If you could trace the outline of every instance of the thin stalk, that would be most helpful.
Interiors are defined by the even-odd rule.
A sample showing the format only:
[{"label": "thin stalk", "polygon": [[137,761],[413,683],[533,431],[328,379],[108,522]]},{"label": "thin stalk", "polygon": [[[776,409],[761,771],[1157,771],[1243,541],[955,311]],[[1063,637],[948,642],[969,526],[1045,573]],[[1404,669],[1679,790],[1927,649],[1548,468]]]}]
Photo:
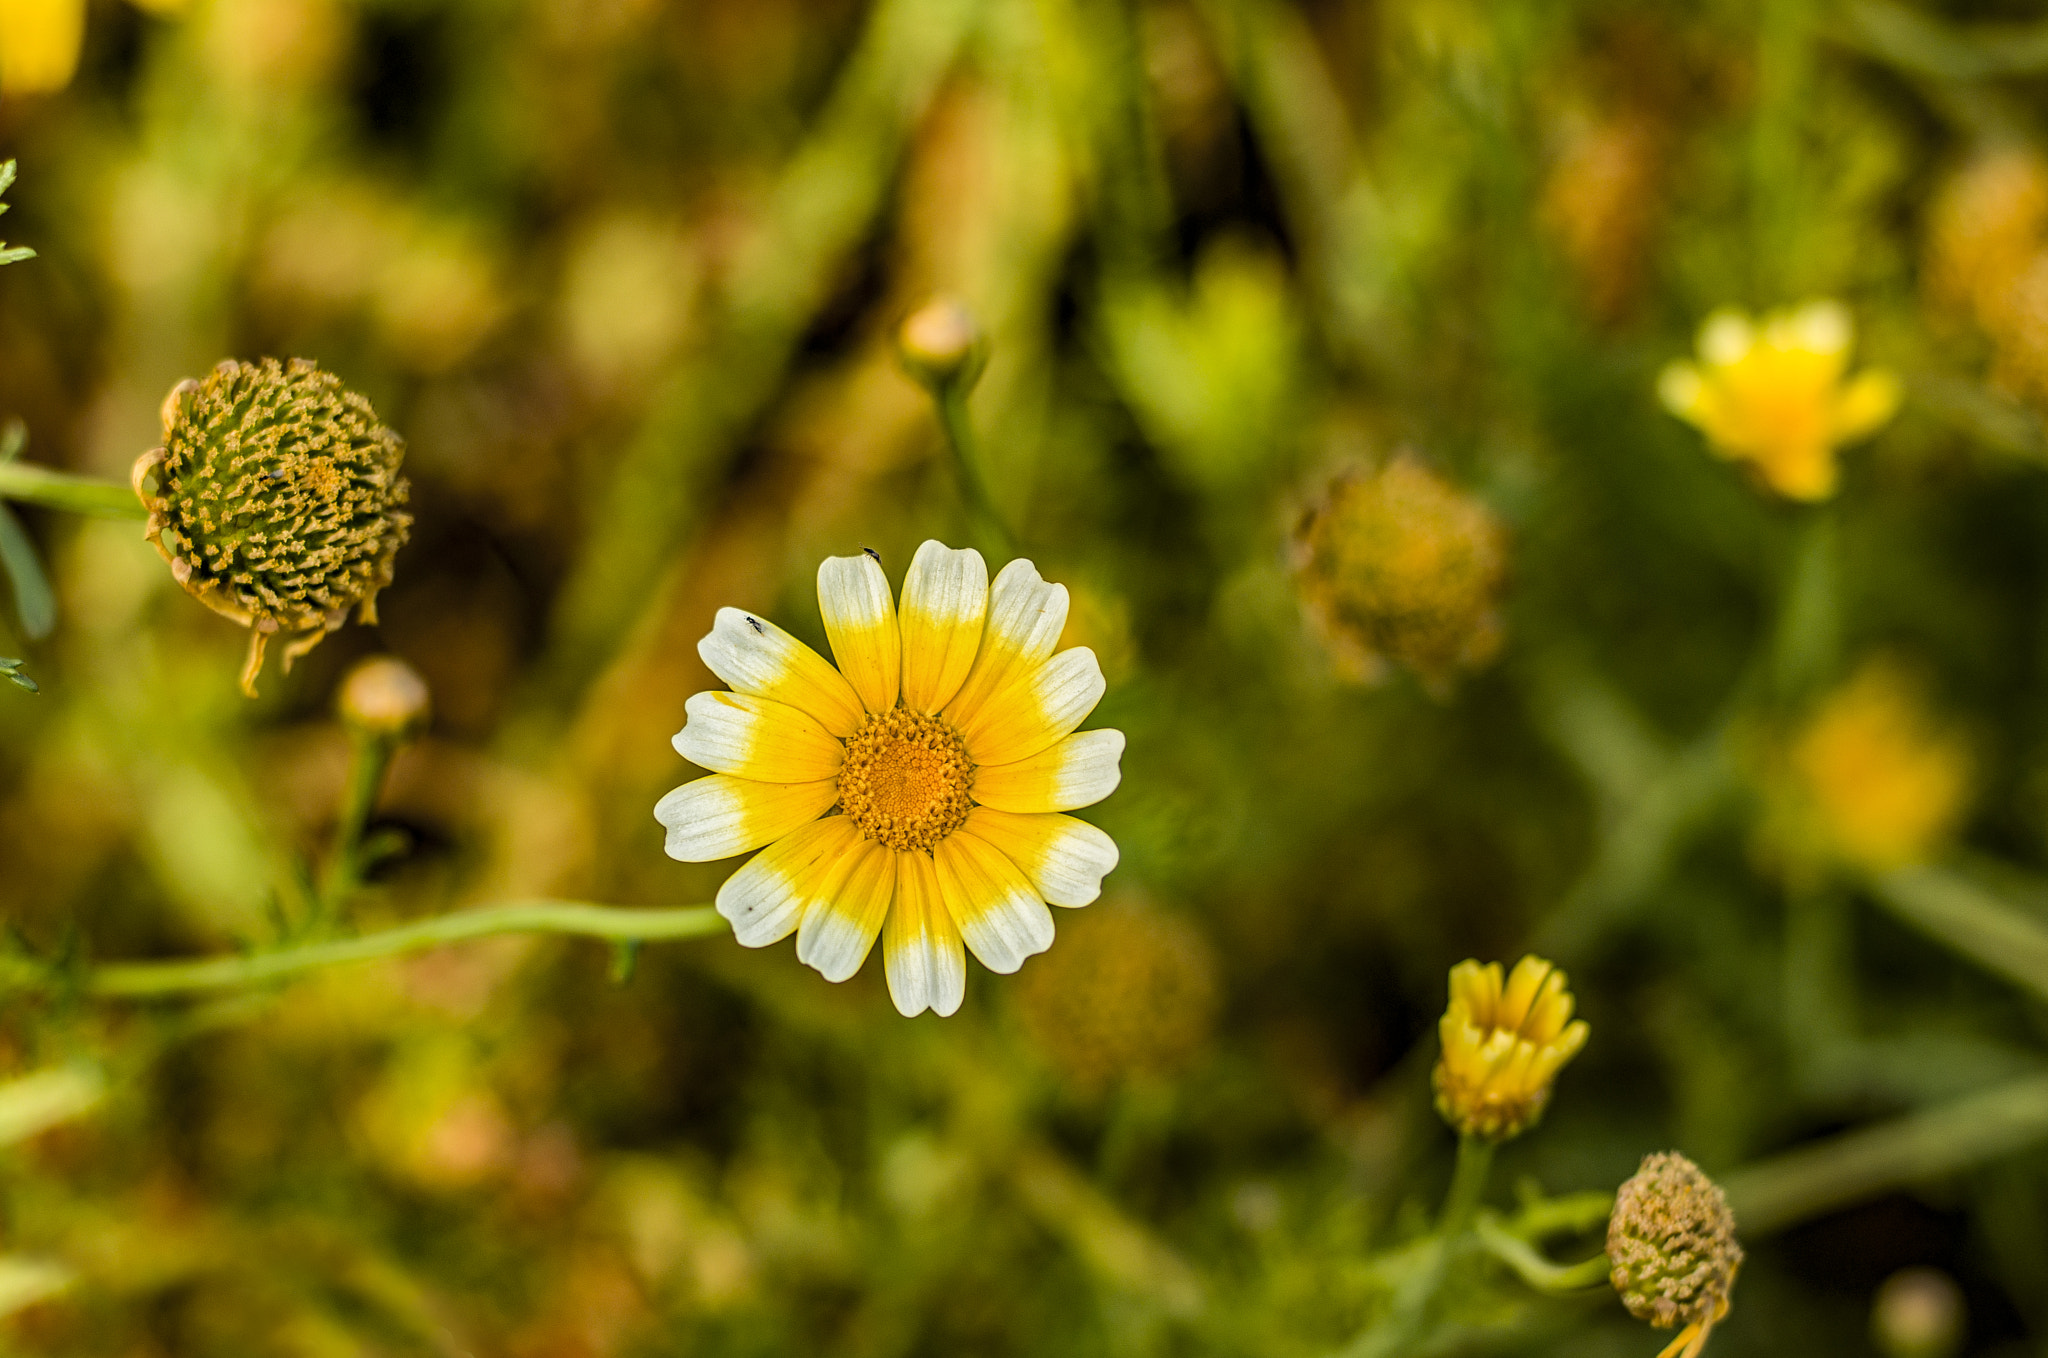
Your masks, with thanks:
[{"label": "thin stalk", "polygon": [[1460,1139],[1454,1176],[1440,1216],[1438,1234],[1447,1240],[1458,1238],[1470,1228],[1489,1175],[1495,1149],[1492,1144],[1474,1136],[1464,1135]]},{"label": "thin stalk", "polygon": [[978,536],[1003,559],[1014,555],[1015,541],[995,508],[980,469],[979,448],[965,407],[969,384],[956,378],[935,384],[931,389],[936,413],[946,441],[963,500]]},{"label": "thin stalk", "polygon": [[[86,994],[102,997],[151,998],[230,990],[259,985],[318,969],[400,955],[487,936],[518,933],[563,933],[623,942],[670,941],[709,936],[727,927],[713,907],[639,908],[546,900],[511,903],[447,914],[364,935],[244,955],[191,960],[108,964],[85,971],[79,988]],[[28,987],[60,989],[64,977],[47,973],[16,975],[7,979]]]},{"label": "thin stalk", "polygon": [[148,513],[130,485],[125,482],[73,474],[18,462],[0,463],[0,500],[14,500],[81,514],[118,519],[143,520]]},{"label": "thin stalk", "polygon": [[1910,1184],[1933,1180],[2048,1141],[2048,1075],[2032,1075],[1934,1107],[1816,1142],[1728,1175],[1723,1183],[1739,1224],[1748,1233],[1767,1233]]},{"label": "thin stalk", "polygon": [[398,747],[396,740],[378,734],[358,733],[351,738],[350,761],[331,855],[319,894],[320,913],[330,919],[342,908],[361,882],[361,841],[385,774]]}]

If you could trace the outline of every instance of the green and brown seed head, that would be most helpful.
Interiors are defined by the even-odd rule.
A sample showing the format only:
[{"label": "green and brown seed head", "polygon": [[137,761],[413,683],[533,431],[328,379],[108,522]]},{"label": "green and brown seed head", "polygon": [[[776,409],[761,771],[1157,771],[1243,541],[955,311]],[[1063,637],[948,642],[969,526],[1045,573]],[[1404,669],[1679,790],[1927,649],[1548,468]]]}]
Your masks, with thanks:
[{"label": "green and brown seed head", "polygon": [[1730,1294],[1745,1253],[1735,1239],[1735,1220],[1722,1190],[1686,1157],[1673,1151],[1646,1155],[1638,1172],[1618,1189],[1610,1220],[1607,1244],[1612,1283],[1630,1313],[1662,1329],[1680,1324],[1710,1326],[1728,1312]]},{"label": "green and brown seed head", "polygon": [[163,403],[164,445],[136,464],[135,485],[150,514],[148,534],[184,588],[216,611],[254,630],[244,688],[250,692],[268,634],[297,634],[286,653],[286,664],[341,624],[350,610],[373,622],[376,596],[392,579],[394,557],[409,535],[408,482],[400,473],[404,442],[378,419],[367,400],[309,361],[222,362],[204,380],[180,382]]}]

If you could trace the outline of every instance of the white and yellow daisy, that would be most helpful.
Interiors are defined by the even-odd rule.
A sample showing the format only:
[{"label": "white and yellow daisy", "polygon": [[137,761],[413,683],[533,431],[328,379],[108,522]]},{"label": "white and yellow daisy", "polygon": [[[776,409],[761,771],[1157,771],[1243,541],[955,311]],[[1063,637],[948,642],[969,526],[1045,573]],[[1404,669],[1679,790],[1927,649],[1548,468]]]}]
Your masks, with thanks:
[{"label": "white and yellow daisy", "polygon": [[1106,687],[1094,653],[1084,646],[1053,654],[1069,611],[1067,590],[1044,581],[1029,560],[1010,561],[991,585],[982,556],[931,540],[919,547],[904,581],[900,614],[876,556],[829,557],[819,568],[819,603],[837,667],[767,620],[725,607],[698,653],[731,690],[694,694],[674,748],[712,773],[671,791],[655,807],[671,858],[699,863],[764,849],[723,884],[715,901],[745,947],[768,946],[796,932],[798,957],[836,983],[856,974],[880,934],[890,993],[903,1015],[955,1013],[965,995],[964,945],[992,971],[1011,974],[1053,942],[1051,904],[1078,908],[1095,900],[1119,853],[1103,831],[1064,813],[1096,803],[1117,787],[1125,737],[1116,730],[1076,731]]}]

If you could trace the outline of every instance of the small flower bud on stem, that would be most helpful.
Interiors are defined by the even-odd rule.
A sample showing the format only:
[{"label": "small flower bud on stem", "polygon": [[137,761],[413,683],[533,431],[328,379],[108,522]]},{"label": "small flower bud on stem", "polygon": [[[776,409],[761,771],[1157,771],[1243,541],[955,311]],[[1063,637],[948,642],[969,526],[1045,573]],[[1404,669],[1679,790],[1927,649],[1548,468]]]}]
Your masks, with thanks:
[{"label": "small flower bud on stem", "polygon": [[390,761],[400,747],[424,726],[430,714],[430,695],[424,680],[412,667],[393,657],[379,656],[358,663],[345,678],[338,693],[336,708],[350,736],[350,761],[332,852],[316,905],[323,916],[333,916],[359,886],[365,865],[361,840]]},{"label": "small flower bud on stem", "polygon": [[980,457],[964,402],[986,366],[988,345],[975,319],[959,301],[941,296],[927,303],[904,321],[897,334],[898,354],[905,371],[930,393],[952,460],[962,499],[983,545],[1006,557],[1014,552],[1014,542],[995,507],[980,473]]}]

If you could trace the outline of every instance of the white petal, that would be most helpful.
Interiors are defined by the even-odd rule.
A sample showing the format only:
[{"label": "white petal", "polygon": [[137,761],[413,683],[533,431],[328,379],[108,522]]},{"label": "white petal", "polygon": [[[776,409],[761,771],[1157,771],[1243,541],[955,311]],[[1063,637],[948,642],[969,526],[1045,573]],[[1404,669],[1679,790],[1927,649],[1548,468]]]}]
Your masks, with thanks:
[{"label": "white petal", "polygon": [[857,973],[881,929],[894,892],[895,854],[878,843],[866,841],[854,848],[846,875],[807,908],[800,924],[796,952],[799,960],[817,969],[828,981],[841,982]]},{"label": "white petal", "polygon": [[1044,662],[1054,652],[1068,615],[1069,599],[1065,586],[1044,582],[1031,562],[1021,558],[1008,563],[994,581],[980,647],[966,679],[944,712],[957,726],[969,722],[997,692]]},{"label": "white petal", "polygon": [[1125,736],[1115,728],[1072,733],[1036,754],[1008,764],[978,767],[971,794],[977,803],[1008,812],[1037,813],[1068,811],[1094,804],[1112,793],[1120,783],[1120,760],[1125,748]]},{"label": "white petal", "polygon": [[1120,854],[1112,838],[1096,826],[1062,814],[1019,815],[978,807],[971,812],[965,828],[997,848],[1023,871],[1035,891],[1050,904],[1072,907],[1087,906],[1100,896],[1102,878],[1117,866]]},{"label": "white petal", "polygon": [[843,738],[859,727],[866,714],[853,688],[820,654],[767,620],[731,607],[718,610],[713,630],[698,643],[698,651],[708,668],[736,692],[784,703],[812,715],[833,735]]},{"label": "white petal", "polygon": [[944,1018],[956,1012],[964,998],[965,972],[962,938],[943,901],[931,857],[915,851],[897,854],[897,892],[885,925],[883,940],[886,974],[892,999],[901,1014],[912,1018],[928,1007]]},{"label": "white petal", "polygon": [[730,876],[716,895],[716,908],[732,923],[736,940],[746,947],[763,947],[781,940],[797,928],[807,908],[837,882],[834,874],[842,874],[860,835],[846,816],[832,815],[803,826],[767,847]]},{"label": "white petal", "polygon": [[989,583],[986,565],[978,550],[952,550],[933,539],[919,547],[904,581],[900,619],[902,643],[902,696],[906,706],[919,712],[938,712],[957,694],[978,653],[989,602]]},{"label": "white petal", "polygon": [[1075,729],[1099,701],[1107,687],[1094,654],[1088,647],[1071,647],[1022,679],[999,692],[959,729],[976,764],[1002,765],[1042,752]]},{"label": "white petal", "polygon": [[864,553],[856,556],[827,558],[818,569],[818,593],[825,629],[841,672],[871,713],[883,713],[895,707],[899,691],[900,641],[894,602],[885,574],[873,558]]},{"label": "white petal", "polygon": [[1006,974],[1017,971],[1028,957],[1047,950],[1054,939],[1054,924],[1050,913],[1021,870],[996,848],[962,828],[943,840],[935,847],[934,862],[943,900],[968,947],[989,970]]},{"label": "white petal", "polygon": [[767,699],[721,691],[708,691],[693,695],[686,704],[687,726],[672,739],[675,750],[686,759],[709,770],[765,782],[805,782],[838,776],[845,749],[815,718],[794,707]]},{"label": "white petal", "polygon": [[777,839],[825,813],[837,799],[837,780],[789,784],[764,783],[713,773],[672,790],[658,801],[653,814],[667,829],[665,852],[680,861],[705,862],[744,853]]}]

